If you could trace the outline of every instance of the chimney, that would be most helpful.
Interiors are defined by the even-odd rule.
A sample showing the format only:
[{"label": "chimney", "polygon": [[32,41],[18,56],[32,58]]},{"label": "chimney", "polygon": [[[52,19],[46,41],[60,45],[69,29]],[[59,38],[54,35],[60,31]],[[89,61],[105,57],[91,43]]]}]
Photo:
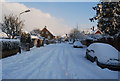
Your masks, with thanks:
[{"label": "chimney", "polygon": [[47,26],[43,27],[46,28],[47,28]]}]

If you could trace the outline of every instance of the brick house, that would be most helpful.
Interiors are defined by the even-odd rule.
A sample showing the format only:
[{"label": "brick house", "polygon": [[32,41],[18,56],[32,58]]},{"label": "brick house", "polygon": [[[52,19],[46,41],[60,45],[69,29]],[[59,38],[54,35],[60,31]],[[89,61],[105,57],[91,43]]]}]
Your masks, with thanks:
[{"label": "brick house", "polygon": [[46,38],[50,40],[53,39],[54,39],[55,36],[48,30],[46,26],[41,30],[41,36]]},{"label": "brick house", "polygon": [[98,29],[94,30],[95,31],[91,30],[90,33],[91,34],[104,34]]},{"label": "brick house", "polygon": [[103,33],[99,30],[95,31],[95,34],[101,34]]}]

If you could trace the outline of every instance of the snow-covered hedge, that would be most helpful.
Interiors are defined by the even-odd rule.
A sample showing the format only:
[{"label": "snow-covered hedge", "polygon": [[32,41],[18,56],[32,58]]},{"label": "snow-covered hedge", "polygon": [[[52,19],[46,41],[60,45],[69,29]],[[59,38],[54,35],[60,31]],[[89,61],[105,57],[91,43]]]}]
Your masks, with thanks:
[{"label": "snow-covered hedge", "polygon": [[20,41],[17,39],[0,39],[0,43],[2,43],[2,51],[6,51],[11,50],[18,49],[20,45]]}]

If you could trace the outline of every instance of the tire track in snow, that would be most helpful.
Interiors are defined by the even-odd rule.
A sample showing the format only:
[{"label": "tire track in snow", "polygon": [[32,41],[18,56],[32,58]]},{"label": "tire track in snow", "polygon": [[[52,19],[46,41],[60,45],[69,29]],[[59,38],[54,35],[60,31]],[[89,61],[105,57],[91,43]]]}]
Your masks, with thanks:
[{"label": "tire track in snow", "polygon": [[[55,48],[53,49],[52,49],[49,51],[43,54],[45,54],[45,55],[39,58],[32,63],[31,66],[31,68],[33,64],[34,65],[33,68],[28,71],[27,72],[26,74],[21,76],[21,78],[24,77],[28,79],[31,78],[29,79],[33,79],[30,77],[34,77],[33,74],[34,74],[39,71],[39,70],[41,67],[42,66],[53,56],[52,54]],[[38,62],[37,64],[36,62],[37,62]],[[36,64],[35,66],[35,62]],[[41,59],[40,60],[40,58],[41,58]],[[29,75],[31,76],[28,76]]]},{"label": "tire track in snow", "polygon": [[[65,79],[71,79],[76,78],[72,76],[74,75],[71,75],[69,68],[69,65],[72,64],[78,68],[79,69],[77,66],[79,65],[79,61],[77,62],[78,64],[76,64],[76,61],[72,58],[71,54],[73,53],[75,55],[72,51],[73,51],[73,47],[72,49],[68,44],[67,46],[63,44],[63,46],[61,48],[61,52],[59,54],[59,58],[58,58],[62,69],[64,72]],[[74,63],[74,61],[75,61],[75,62]],[[74,69],[73,68],[73,70],[74,70]],[[74,72],[74,74],[75,74],[75,73]]]},{"label": "tire track in snow", "polygon": [[[37,52],[36,52],[37,54],[34,55],[33,54],[26,54],[25,58],[24,57],[19,59],[18,58],[13,58],[14,56],[12,58],[9,57],[9,60],[6,61],[5,62],[3,61],[3,66],[2,67],[3,67],[3,74],[5,74],[4,71],[5,70],[5,72],[8,72],[13,70],[18,70],[26,66],[26,65],[29,65],[30,61],[34,61],[34,59],[29,60],[30,58],[32,58],[32,57],[36,57],[36,55],[38,55],[39,53],[42,53],[38,51],[38,49],[36,49]],[[14,60],[14,59],[19,61],[14,61],[14,62],[11,62],[12,59]],[[30,51],[26,53],[29,53],[30,52],[31,53]],[[24,54],[22,54],[23,56]],[[7,61],[8,63],[6,63]],[[9,62],[11,62],[10,64]],[[4,63],[6,63],[5,65]],[[10,67],[12,67],[11,69]],[[29,56],[31,56],[29,57]],[[6,60],[4,59],[4,60]],[[9,66],[11,66],[9,67]],[[49,50],[50,51],[50,50]],[[37,56],[38,57],[38,56]],[[7,59],[7,58],[6,59]],[[9,62],[8,62],[9,61]],[[8,67],[9,67],[9,68]]]},{"label": "tire track in snow", "polygon": [[[3,66],[6,66],[4,68],[8,66],[11,65],[15,64],[13,65],[20,63],[22,63],[24,60],[26,63],[27,59],[29,62],[29,59],[36,57],[36,56],[37,54],[39,56],[40,54],[42,55],[44,54],[41,54],[43,52],[46,52],[46,49],[42,47],[41,48],[37,48],[27,52],[25,52],[22,54],[16,55],[3,59],[2,60],[3,64],[4,62]],[[43,51],[38,51],[41,50]],[[34,54],[35,54],[36,54],[35,56]],[[36,53],[35,52],[36,50]],[[23,58],[23,56],[24,56],[24,57]],[[10,60],[10,61],[9,62],[9,60]],[[9,64],[10,65],[8,65],[8,64]]]},{"label": "tire track in snow", "polygon": [[[19,78],[26,78],[27,76],[32,75],[30,73],[32,73],[32,71],[37,70],[35,69],[38,66],[39,67],[38,63],[35,62],[40,62],[40,58],[49,58],[49,56],[51,56],[50,53],[52,53],[54,51],[55,48],[53,48],[47,51],[47,52],[43,54],[43,56],[40,56],[41,55],[37,56],[34,54],[35,56],[34,57],[36,56],[36,58],[35,59],[32,59],[32,62],[30,62],[30,59],[28,65],[24,66],[24,68],[19,68],[19,69],[17,69],[17,71],[10,72],[3,75],[3,78],[18,78],[19,79]],[[43,59],[43,63],[46,59]],[[4,75],[7,75],[7,76],[4,76]],[[3,72],[4,73],[4,71]],[[18,65],[19,66],[19,65]],[[32,67],[32,68],[31,68]],[[31,69],[30,69],[31,68]],[[5,70],[6,71],[6,70]],[[19,74],[18,73],[19,73]],[[29,74],[29,75],[28,74]]]},{"label": "tire track in snow", "polygon": [[[57,44],[55,45],[49,45],[48,47],[44,47],[44,49],[34,49],[38,52],[31,52],[34,54],[28,55],[26,53],[27,58],[25,57],[21,58],[19,58],[23,56],[22,55],[10,59],[10,58],[6,60],[2,63],[10,63],[11,59],[17,60],[19,61],[10,64],[6,64],[3,66],[7,68],[3,69],[3,72],[5,72],[3,76],[3,78],[14,79],[33,79],[94,79],[92,78],[103,79],[116,78],[115,76],[116,72],[111,73],[113,72],[107,70],[103,70],[99,68],[99,67],[90,62],[88,62],[88,60],[83,57],[85,55],[82,55],[83,51],[82,49],[78,48],[75,49],[68,44]],[[17,65],[17,69],[13,69],[12,70],[13,66],[16,67]],[[25,65],[23,66],[21,68],[21,65]],[[39,54],[39,53],[43,53],[44,54]],[[112,76],[113,74],[113,77],[108,77],[111,76]],[[11,69],[9,69],[10,67]],[[24,63],[25,62],[27,63]],[[10,72],[11,71],[13,72]],[[109,75],[106,75],[107,74]]]},{"label": "tire track in snow", "polygon": [[[59,56],[61,51],[61,46],[59,45],[57,47],[54,52],[55,53],[54,56],[52,58],[50,58],[49,62],[45,65],[45,68],[41,68],[41,72],[44,72],[45,71],[44,75],[42,74],[39,76],[38,77],[43,76],[42,78],[47,79],[48,77],[49,79],[61,79],[62,78],[63,79],[67,78],[64,76],[64,70],[61,69],[60,63],[58,59]],[[45,71],[46,69],[47,71]],[[45,76],[44,76],[45,75]]]},{"label": "tire track in snow", "polygon": [[[64,72],[65,79],[70,79],[69,73],[68,70],[68,59],[69,59],[67,54],[65,53],[66,49],[66,44],[63,44],[62,48],[61,46],[62,50],[61,48],[61,53],[59,54],[59,58],[58,58],[62,69]],[[67,45],[67,47],[68,47],[68,46]]]},{"label": "tire track in snow", "polygon": [[[68,57],[68,64],[67,65],[68,65],[67,71],[68,70],[68,75],[69,75],[70,79],[79,79],[79,78],[85,78],[86,76],[89,76],[90,77],[89,72],[87,72],[88,69],[85,68],[89,66],[84,66],[84,64],[81,64],[80,58],[76,56],[75,52],[74,52],[73,48],[71,49],[71,47],[66,48],[65,54],[67,54]],[[80,51],[80,48],[77,48]],[[71,49],[71,50],[70,49]],[[85,71],[86,71],[86,72]]]},{"label": "tire track in snow", "polygon": [[[105,70],[105,71],[96,65],[95,65],[92,63],[87,62],[88,60],[84,57],[80,58],[82,57],[77,57],[75,53],[77,53],[74,49],[73,51],[73,47],[72,49],[68,47],[67,47],[65,52],[67,52],[64,54],[68,54],[69,59],[68,60],[69,64],[68,62],[68,73],[71,77],[73,79],[84,79],[88,78],[89,79],[94,79],[92,78],[97,79],[106,78],[104,79],[108,78],[106,79],[110,78],[114,78],[113,77],[109,77],[109,76],[107,77],[104,75],[106,74],[102,75],[101,74],[108,72],[110,73],[110,71]],[[77,48],[81,54],[80,50],[83,50],[81,48]],[[113,74],[112,73],[111,71],[111,74],[110,76]],[[82,56],[84,55],[79,55]],[[94,66],[94,70],[93,68]]]},{"label": "tire track in snow", "polygon": [[[40,74],[44,75],[42,73],[42,71],[46,71],[45,72],[47,71],[48,73],[49,69],[49,68],[45,70],[45,67],[49,67],[48,66],[53,64],[50,63],[51,59],[52,61],[55,56],[57,54],[55,53],[57,49],[56,48],[54,49],[50,52],[47,54],[52,55],[47,58],[43,60],[46,60],[42,62],[41,63],[39,66],[38,70],[35,70],[32,74],[32,75],[27,78],[33,78],[37,77],[36,78],[41,76],[39,76]],[[42,75],[42,79],[43,77]],[[52,65],[52,67],[53,67],[53,66]],[[46,76],[46,75],[45,74],[45,76]]]}]

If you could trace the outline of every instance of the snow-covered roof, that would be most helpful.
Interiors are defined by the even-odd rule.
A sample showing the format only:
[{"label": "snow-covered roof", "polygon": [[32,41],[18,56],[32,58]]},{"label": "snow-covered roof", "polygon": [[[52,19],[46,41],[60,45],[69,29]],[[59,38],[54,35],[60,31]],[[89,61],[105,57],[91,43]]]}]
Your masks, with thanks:
[{"label": "snow-covered roof", "polygon": [[8,38],[7,34],[3,32],[0,32],[0,38]]},{"label": "snow-covered roof", "polygon": [[39,39],[39,37],[34,35],[31,35],[31,38],[34,39]]},{"label": "snow-covered roof", "polygon": [[20,42],[20,40],[18,39],[0,39],[0,43],[2,40],[3,42],[6,41],[13,41]]},{"label": "snow-covered roof", "polygon": [[102,34],[102,32],[98,29],[94,30],[95,31],[91,30],[90,33],[91,34]]},{"label": "snow-covered roof", "polygon": [[90,32],[91,34],[95,34],[96,31],[94,30],[95,31],[91,30]]},{"label": "snow-covered roof", "polygon": [[41,36],[31,35],[31,38],[34,39],[39,39],[43,40],[45,38]]}]

